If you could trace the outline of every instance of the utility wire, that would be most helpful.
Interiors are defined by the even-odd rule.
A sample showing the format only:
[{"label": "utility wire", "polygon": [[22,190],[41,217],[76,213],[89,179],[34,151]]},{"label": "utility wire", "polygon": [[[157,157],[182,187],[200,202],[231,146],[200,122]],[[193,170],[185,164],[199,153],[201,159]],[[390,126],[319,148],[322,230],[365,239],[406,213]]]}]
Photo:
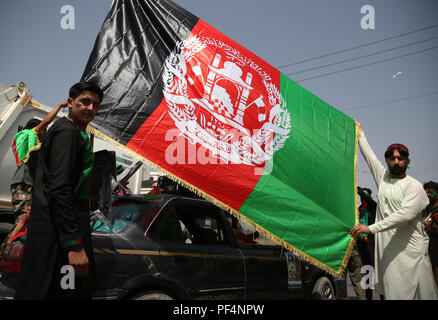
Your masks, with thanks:
[{"label": "utility wire", "polygon": [[434,163],[434,164],[423,167],[416,169],[418,168],[414,168],[409,171],[414,172],[419,172],[419,171],[421,172],[425,170],[429,170],[436,167],[438,168],[438,163]]},{"label": "utility wire", "polygon": [[302,63],[311,61],[329,56],[346,52],[356,49],[361,48],[375,44],[393,39],[411,34],[422,31],[430,29],[438,26],[438,24],[422,28],[409,32],[400,34],[390,37],[372,42],[345,49],[334,52],[319,56],[307,59],[302,60],[292,63],[279,66],[275,68],[279,69],[295,65]]},{"label": "utility wire", "polygon": [[376,64],[385,62],[404,57],[410,56],[416,54],[421,53],[438,48],[438,46],[428,48],[421,50],[402,55],[382,60],[370,63],[357,66],[332,72],[316,76],[298,80],[296,81],[297,83],[319,78],[339,73],[353,70],[357,69]]},{"label": "utility wire", "polygon": [[422,97],[438,94],[438,91],[434,91],[434,92],[427,93],[414,96],[407,97],[393,100],[383,102],[374,104],[366,105],[358,107],[347,109],[341,110],[344,111],[350,111],[354,110],[363,109],[369,108],[386,104],[394,103],[397,102],[410,100]]},{"label": "utility wire", "polygon": [[421,43],[433,40],[438,38],[438,36],[431,38],[414,42],[404,45],[397,47],[384,50],[369,54],[361,56],[351,58],[343,60],[333,63],[322,65],[295,72],[289,73],[287,74],[288,76],[302,73],[327,67],[339,64],[356,60],[368,57],[387,52],[407,47]]}]

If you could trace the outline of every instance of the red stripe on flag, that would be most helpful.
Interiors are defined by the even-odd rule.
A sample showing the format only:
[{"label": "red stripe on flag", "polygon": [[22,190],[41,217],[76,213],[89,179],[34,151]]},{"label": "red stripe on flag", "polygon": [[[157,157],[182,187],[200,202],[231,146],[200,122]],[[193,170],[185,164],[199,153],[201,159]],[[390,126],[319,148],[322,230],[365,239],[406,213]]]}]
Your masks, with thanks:
[{"label": "red stripe on flag", "polygon": [[16,166],[18,166],[19,162],[19,159],[17,151],[17,147],[15,139],[14,139],[12,143],[12,147],[13,153],[15,157],[16,162]]}]

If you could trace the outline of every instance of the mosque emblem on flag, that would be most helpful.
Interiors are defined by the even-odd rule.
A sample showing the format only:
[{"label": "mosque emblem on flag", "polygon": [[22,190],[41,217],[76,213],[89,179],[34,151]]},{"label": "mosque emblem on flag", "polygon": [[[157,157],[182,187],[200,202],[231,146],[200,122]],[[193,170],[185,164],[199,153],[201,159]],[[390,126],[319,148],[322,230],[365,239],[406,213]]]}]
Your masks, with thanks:
[{"label": "mosque emblem on flag", "polygon": [[165,61],[163,76],[163,92],[167,105],[169,114],[184,137],[191,143],[199,143],[210,151],[212,155],[227,163],[233,163],[260,166],[272,158],[275,152],[282,148],[289,137],[291,126],[291,117],[281,93],[268,74],[248,57],[244,56],[236,49],[221,41],[207,37],[192,36],[186,40],[179,42]]}]

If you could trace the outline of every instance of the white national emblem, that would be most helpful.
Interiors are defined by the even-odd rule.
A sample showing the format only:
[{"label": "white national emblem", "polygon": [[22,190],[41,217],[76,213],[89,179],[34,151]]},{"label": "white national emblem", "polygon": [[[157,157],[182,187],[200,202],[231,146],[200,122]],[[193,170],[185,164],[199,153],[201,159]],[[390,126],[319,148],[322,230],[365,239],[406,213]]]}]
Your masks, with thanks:
[{"label": "white national emblem", "polygon": [[[218,158],[227,163],[232,163],[252,165],[261,165],[273,157],[274,153],[283,147],[289,136],[291,125],[290,115],[286,107],[286,103],[278,89],[271,81],[271,77],[250,59],[242,55],[239,51],[220,41],[206,37],[200,38],[193,36],[188,39],[177,44],[175,49],[166,59],[163,75],[164,86],[163,91],[167,104],[169,114],[175,122],[176,126],[190,143],[199,143],[209,150],[213,156]],[[203,50],[215,53],[213,60],[210,65],[201,65],[195,55]],[[250,94],[253,89],[252,84],[256,81],[262,81],[266,90],[264,94]],[[250,70],[244,74],[242,69]]]}]

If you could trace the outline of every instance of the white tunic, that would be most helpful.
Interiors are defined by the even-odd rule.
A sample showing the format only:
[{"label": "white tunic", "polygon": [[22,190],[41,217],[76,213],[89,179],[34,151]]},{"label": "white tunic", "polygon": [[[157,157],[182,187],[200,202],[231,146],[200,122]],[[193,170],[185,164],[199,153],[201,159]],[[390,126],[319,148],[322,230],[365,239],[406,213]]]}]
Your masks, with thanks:
[{"label": "white tunic", "polygon": [[390,173],[377,158],[369,145],[363,132],[358,140],[361,151],[372,173],[378,188],[378,203],[375,223],[369,226],[370,230],[375,236],[375,272],[376,292],[384,295],[386,299],[438,299],[438,291],[434,279],[428,251],[428,245],[429,239],[425,231],[421,217],[421,212],[427,205],[429,201],[421,183],[409,176],[402,179],[390,179]]}]

